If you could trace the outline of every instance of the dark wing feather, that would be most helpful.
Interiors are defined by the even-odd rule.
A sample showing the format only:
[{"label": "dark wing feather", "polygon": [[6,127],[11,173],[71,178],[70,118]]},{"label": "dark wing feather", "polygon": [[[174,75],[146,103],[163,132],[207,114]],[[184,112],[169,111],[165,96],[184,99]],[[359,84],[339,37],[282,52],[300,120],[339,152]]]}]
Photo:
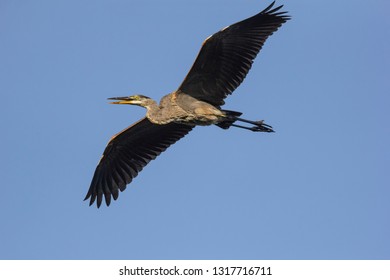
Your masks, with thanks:
[{"label": "dark wing feather", "polygon": [[172,123],[161,125],[157,125],[150,122],[147,118],[144,118],[116,135],[110,140],[96,169],[88,192],[84,200],[90,199],[91,206],[97,198],[97,207],[100,207],[104,194],[106,204],[109,205],[112,197],[116,200],[119,194],[119,190],[124,191],[126,187],[149,162],[157,157],[162,152],[190,132],[194,126]]},{"label": "dark wing feather", "polygon": [[282,6],[272,9],[274,1],[270,6],[255,16],[234,24],[218,32],[205,40],[201,49],[190,71],[180,86],[178,90],[200,100],[208,102],[215,106],[220,106],[224,104],[223,99],[234,91],[242,82],[249,71],[256,56],[262,47],[266,39],[290,18],[285,12],[277,12]]}]

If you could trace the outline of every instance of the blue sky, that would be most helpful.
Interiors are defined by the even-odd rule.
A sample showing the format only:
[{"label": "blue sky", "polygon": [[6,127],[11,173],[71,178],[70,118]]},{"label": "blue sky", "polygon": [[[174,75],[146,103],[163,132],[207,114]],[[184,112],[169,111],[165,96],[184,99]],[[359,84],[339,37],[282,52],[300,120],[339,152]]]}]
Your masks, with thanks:
[{"label": "blue sky", "polygon": [[0,89],[2,108],[0,112],[1,138],[1,185],[0,208],[1,230],[0,259],[390,259],[390,175],[389,76],[390,22],[388,1],[279,1],[293,18],[268,40],[243,84],[227,100],[224,108],[244,112],[244,118],[264,119],[276,129],[274,134],[254,133],[234,128],[225,131],[217,127],[199,127],[147,166],[110,207],[90,207],[83,201],[96,165],[110,136],[144,116],[143,108],[108,105],[106,98],[141,93],[157,99],[177,88],[192,64],[204,39],[221,28],[255,14],[265,8],[271,1],[254,0],[138,1],[12,1],[2,0],[0,4]]}]

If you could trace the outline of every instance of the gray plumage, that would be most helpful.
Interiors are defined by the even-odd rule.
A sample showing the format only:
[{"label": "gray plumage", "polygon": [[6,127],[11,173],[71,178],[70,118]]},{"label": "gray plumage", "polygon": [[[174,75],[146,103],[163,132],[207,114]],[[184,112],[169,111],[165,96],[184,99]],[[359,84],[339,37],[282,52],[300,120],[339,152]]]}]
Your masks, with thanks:
[{"label": "gray plumage", "polygon": [[[240,85],[249,71],[256,56],[261,49],[266,39],[290,18],[285,12],[279,12],[282,6],[272,9],[274,2],[265,9],[254,16],[234,24],[225,28],[206,39],[192,67],[182,83],[177,90],[163,97],[159,104],[150,98],[143,95],[109,98],[113,104],[125,104],[142,106],[147,109],[146,117],[111,138],[96,169],[85,200],[90,198],[90,206],[97,200],[97,207],[100,207],[104,196],[106,204],[110,206],[111,198],[116,200],[119,195],[147,164],[170,146],[190,132],[196,125],[210,125],[214,124],[224,129],[234,126],[257,132],[273,132],[272,127],[261,121],[253,121],[240,118],[241,112],[223,110],[220,106],[224,105],[224,99]],[[236,122],[250,123],[250,127],[237,124]]]}]

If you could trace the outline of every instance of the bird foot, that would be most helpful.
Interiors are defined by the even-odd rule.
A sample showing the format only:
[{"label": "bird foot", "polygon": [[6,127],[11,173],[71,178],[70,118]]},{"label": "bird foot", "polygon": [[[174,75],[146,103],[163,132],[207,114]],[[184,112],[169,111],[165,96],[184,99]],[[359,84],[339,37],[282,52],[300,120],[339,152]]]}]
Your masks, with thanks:
[{"label": "bird foot", "polygon": [[256,126],[249,127],[236,124],[231,124],[231,126],[232,126],[249,130],[256,132],[274,132],[274,129],[273,131],[272,126],[265,124],[263,120],[257,121],[253,121],[240,118],[236,117],[235,120],[238,121],[251,124]]},{"label": "bird foot", "polygon": [[274,132],[273,127],[264,123],[264,120],[259,120],[261,121],[255,121],[256,126],[251,127],[250,129],[255,132]]}]

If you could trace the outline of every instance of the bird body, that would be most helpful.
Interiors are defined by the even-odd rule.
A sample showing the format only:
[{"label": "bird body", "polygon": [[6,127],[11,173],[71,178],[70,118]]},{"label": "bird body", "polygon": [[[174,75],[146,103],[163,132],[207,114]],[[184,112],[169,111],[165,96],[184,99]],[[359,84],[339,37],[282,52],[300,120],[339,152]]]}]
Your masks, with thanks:
[{"label": "bird body", "polygon": [[115,102],[111,102],[111,104],[128,104],[141,106],[147,109],[146,117],[153,123],[160,125],[172,122],[190,125],[207,125],[216,124],[227,117],[223,111],[208,103],[197,99],[179,91],[174,92],[162,97],[159,104],[151,98],[141,95],[137,95],[126,97],[112,98],[112,100],[120,99],[120,101]]},{"label": "bird body", "polygon": [[[115,201],[126,187],[150,161],[154,159],[170,146],[190,132],[195,126],[216,125],[224,129],[235,127],[241,128],[256,132],[273,132],[272,127],[261,121],[253,121],[241,118],[241,112],[224,110],[220,107],[224,104],[224,99],[240,85],[249,71],[255,58],[268,37],[290,18],[285,12],[278,12],[282,6],[272,9],[274,2],[265,9],[256,15],[222,29],[205,40],[197,57],[189,72],[178,89],[171,93],[162,97],[159,104],[152,99],[143,95],[136,95],[110,98],[112,104],[124,104],[141,106],[146,108],[147,112],[144,118],[112,137],[105,149],[96,169],[89,189],[85,199],[90,198],[90,206],[97,200],[97,207],[101,206],[103,196],[108,206],[112,197]],[[236,122],[252,124],[248,127]]]}]

